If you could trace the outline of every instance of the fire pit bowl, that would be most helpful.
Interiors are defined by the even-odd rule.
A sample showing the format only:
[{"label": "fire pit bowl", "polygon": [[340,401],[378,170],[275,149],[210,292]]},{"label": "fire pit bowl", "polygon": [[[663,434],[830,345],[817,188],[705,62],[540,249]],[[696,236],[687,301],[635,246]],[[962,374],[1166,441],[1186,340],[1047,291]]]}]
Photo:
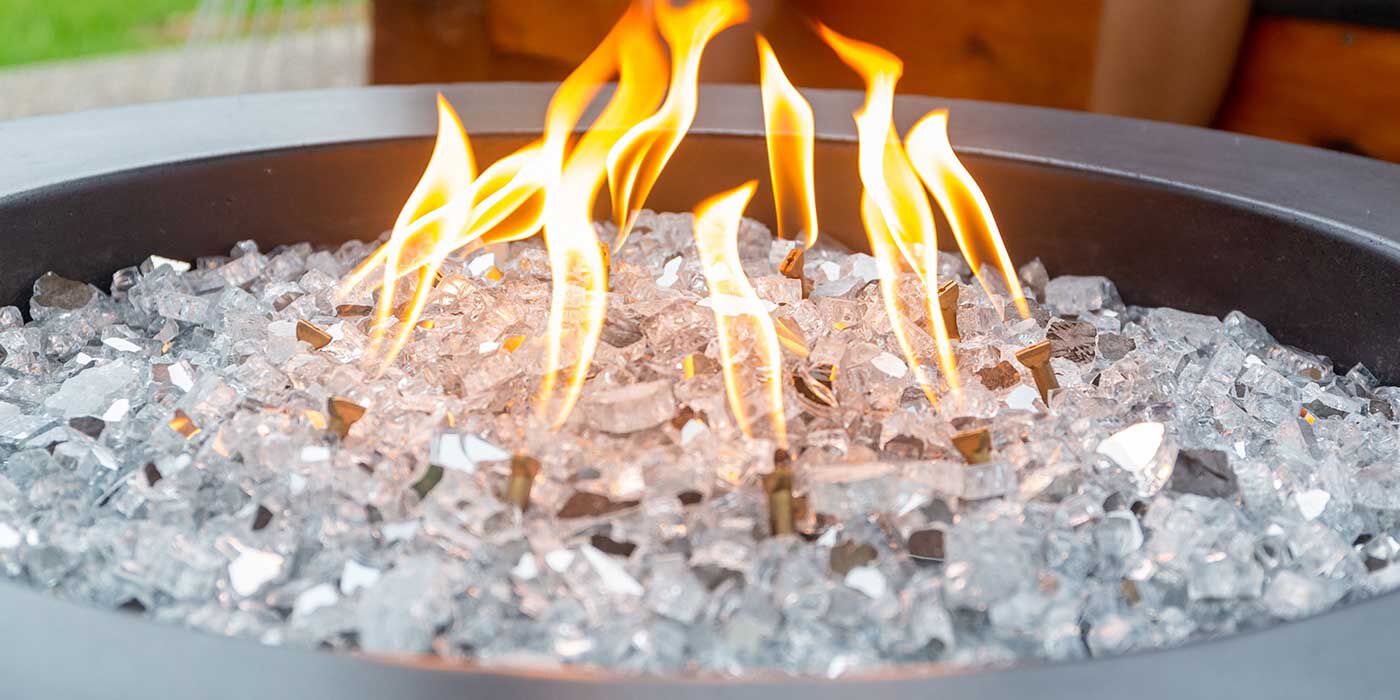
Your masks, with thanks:
[{"label": "fire pit bowl", "polygon": [[[1400,382],[1400,304],[1400,168],[1360,158],[1204,130],[1037,109],[907,97],[896,104],[900,130],[936,106],[951,108],[954,144],[988,196],[1014,259],[1041,258],[1053,273],[1109,275],[1130,304],[1169,306],[1218,315],[1237,308],[1264,322],[1282,341],[1330,355],[1343,367],[1362,361],[1388,383]],[[928,664],[843,680],[628,677],[585,670],[510,672],[424,659],[361,658],[228,639],[64,602],[5,581],[0,584],[0,687],[5,697],[406,698],[765,697],[778,690],[811,700],[841,697],[1037,698],[1323,697],[1391,697],[1394,629],[1400,628],[1400,597],[1393,593],[1296,623],[1169,650],[1084,662],[980,670]],[[0,246],[0,304],[24,304],[33,280],[47,270],[100,284],[151,252],[182,258],[225,252],[236,240],[255,238],[264,245],[374,237],[391,222],[429,154],[433,124],[432,88],[414,87],[285,94],[156,105],[0,124]],[[697,123],[647,205],[658,210],[689,210],[702,196],[767,173],[759,97],[755,88],[715,87],[704,90]],[[863,97],[855,92],[809,92],[817,118],[816,168],[824,231],[857,249],[865,244],[859,221],[855,136],[850,114]],[[533,138],[553,85],[494,84],[446,87],[484,163]],[[759,195],[748,215],[772,220],[772,202]]]}]

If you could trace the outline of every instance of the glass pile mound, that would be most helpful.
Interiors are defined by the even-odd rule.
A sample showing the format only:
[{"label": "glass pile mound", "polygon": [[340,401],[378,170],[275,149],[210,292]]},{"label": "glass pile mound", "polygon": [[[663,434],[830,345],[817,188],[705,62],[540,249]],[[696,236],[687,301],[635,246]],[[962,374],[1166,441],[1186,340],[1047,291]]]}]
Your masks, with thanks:
[{"label": "glass pile mound", "polygon": [[[368,354],[373,298],[337,299],[337,283],[374,248],[358,241],[330,251],[299,245],[263,252],[251,242],[192,264],[155,257],[115,275],[110,293],[49,274],[37,281],[27,324],[14,307],[0,309],[0,573],[68,599],[272,644],[377,652],[425,652],[487,664],[586,665],[632,672],[845,674],[919,660],[971,665],[1118,654],[1271,625],[1388,590],[1400,579],[1400,472],[1396,441],[1400,394],[1359,366],[1339,375],[1327,359],[1277,343],[1261,325],[1238,311],[1222,319],[1165,308],[1126,307],[1107,278],[1050,276],[1036,261],[1021,269],[1034,313],[1022,321],[949,255],[941,272],[962,279],[956,348],[963,389],[929,405],[890,332],[871,257],[823,248],[806,253],[811,294],[776,270],[789,245],[750,220],[740,233],[746,270],[785,336],[786,408],[799,496],[799,536],[769,537],[761,475],[772,468],[773,445],[744,440],[727,407],[712,312],[693,246],[690,215],[646,213],[613,264],[606,328],[580,403],[563,429],[552,433],[534,417],[550,292],[548,257],[538,240],[491,247],[448,262],[413,340],[382,375]],[[1046,407],[1015,351],[1048,338],[1060,389]],[[501,498],[514,453],[540,461],[529,510],[522,515]],[[992,461],[969,466],[952,447],[951,435],[981,425],[992,431]]]}]

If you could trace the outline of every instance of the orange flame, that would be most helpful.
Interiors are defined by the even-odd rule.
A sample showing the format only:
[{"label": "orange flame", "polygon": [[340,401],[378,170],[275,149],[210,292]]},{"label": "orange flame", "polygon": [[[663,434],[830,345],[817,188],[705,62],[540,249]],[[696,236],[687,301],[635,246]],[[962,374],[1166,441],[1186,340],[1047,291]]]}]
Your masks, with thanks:
[{"label": "orange flame", "polygon": [[865,190],[862,200],[862,215],[873,252],[879,263],[882,294],[898,342],[923,391],[932,403],[937,401],[936,388],[921,369],[922,359],[911,339],[908,319],[897,296],[899,257],[916,273],[924,288],[924,308],[935,343],[938,365],[951,390],[957,391],[960,385],[951,344],[938,304],[936,228],[931,207],[892,125],[894,88],[902,72],[902,62],[892,54],[876,46],[845,37],[820,24],[818,30],[840,58],[862,76],[868,87],[864,103],[854,116],[857,124],[859,173]]},{"label": "orange flame", "polygon": [[787,79],[769,43],[760,35],[757,40],[761,66],[761,88],[764,111],[766,140],[777,218],[779,236],[784,239],[801,240],[805,248],[811,248],[819,238],[814,181],[813,155],[814,149],[814,116],[809,104]]},{"label": "orange flame", "polygon": [[1020,283],[984,194],[953,151],[947,135],[948,114],[946,110],[937,110],[923,117],[907,134],[905,145],[914,168],[945,214],[963,255],[989,297],[994,293],[984,270],[984,261],[993,264],[1001,274],[1022,318],[1029,318],[1029,309]]},{"label": "orange flame", "polygon": [[726,388],[731,410],[745,435],[754,438],[752,420],[747,399],[749,388],[740,372],[740,357],[746,337],[756,341],[756,358],[742,366],[751,367],[763,386],[763,414],[767,416],[774,439],[780,448],[788,447],[783,403],[781,352],[775,325],[741,267],[737,241],[738,230],[742,215],[757,186],[754,180],[741,186],[713,196],[700,203],[695,210],[694,235],[710,294],[710,300],[715,316]]},{"label": "orange flame", "polygon": [[635,219],[664,168],[693,122],[698,104],[698,74],[702,56],[707,43],[722,30],[748,19],[748,8],[744,0],[696,0],[681,9],[663,0],[656,6],[656,20],[671,50],[672,62],[669,86],[665,100],[656,112],[633,126],[616,144],[608,155],[607,167],[613,214],[619,229],[613,248],[618,251],[625,243]]},{"label": "orange flame", "polygon": [[[572,151],[557,183],[547,192],[545,235],[551,262],[553,282],[545,373],[537,404],[539,415],[556,429],[564,423],[577,400],[598,341],[605,314],[608,269],[591,222],[595,200],[607,171],[607,154],[626,129],[654,109],[662,96],[665,56],[651,28],[649,13],[641,3],[633,5],[595,53],[599,67],[606,65],[608,74],[620,62],[619,85],[608,105]],[[562,86],[551,104],[552,119],[546,142],[562,149],[562,142],[599,84]],[[567,344],[574,367],[565,377],[563,395],[555,397]],[[579,82],[607,77],[577,72]]]}]

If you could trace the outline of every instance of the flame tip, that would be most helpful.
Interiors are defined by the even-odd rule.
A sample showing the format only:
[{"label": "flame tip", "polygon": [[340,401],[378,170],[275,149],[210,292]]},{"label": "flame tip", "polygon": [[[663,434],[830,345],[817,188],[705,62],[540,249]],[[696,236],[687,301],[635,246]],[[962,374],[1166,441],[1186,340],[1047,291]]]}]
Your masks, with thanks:
[{"label": "flame tip", "polygon": [[810,105],[785,74],[777,57],[765,42],[760,42],[760,81],[764,115],[765,135],[779,236],[784,239],[801,240],[804,249],[811,248],[818,240],[819,230],[814,181],[814,116]]},{"label": "flame tip", "polygon": [[761,58],[760,69],[764,68],[762,63],[771,60],[776,61],[775,50],[771,42],[761,33],[755,32],[755,43],[759,51]]},{"label": "flame tip", "polygon": [[933,110],[916,124],[905,138],[905,146],[918,177],[944,213],[960,249],[984,290],[991,296],[995,289],[984,268],[990,266],[999,272],[1022,318],[1029,317],[1029,308],[1017,275],[985,195],[955,153],[948,136],[948,114],[946,110]]}]

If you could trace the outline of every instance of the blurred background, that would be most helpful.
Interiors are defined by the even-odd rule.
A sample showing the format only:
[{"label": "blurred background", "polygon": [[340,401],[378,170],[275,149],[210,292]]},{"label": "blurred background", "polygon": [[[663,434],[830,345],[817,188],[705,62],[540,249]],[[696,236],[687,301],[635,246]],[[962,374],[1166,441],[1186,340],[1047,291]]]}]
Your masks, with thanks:
[{"label": "blurred background", "polygon": [[[860,81],[815,37],[806,18],[819,20],[846,34],[884,45],[907,62],[900,92],[991,100],[1126,115],[1219,128],[1400,161],[1400,0],[773,0],[754,0],[751,27],[724,33],[705,57],[703,79],[714,82],[757,82],[752,32],[768,35],[792,80],[801,87],[860,87]],[[587,53],[620,13],[628,0],[0,0],[0,119],[167,99],[238,93],[388,83],[559,79]]]}]

